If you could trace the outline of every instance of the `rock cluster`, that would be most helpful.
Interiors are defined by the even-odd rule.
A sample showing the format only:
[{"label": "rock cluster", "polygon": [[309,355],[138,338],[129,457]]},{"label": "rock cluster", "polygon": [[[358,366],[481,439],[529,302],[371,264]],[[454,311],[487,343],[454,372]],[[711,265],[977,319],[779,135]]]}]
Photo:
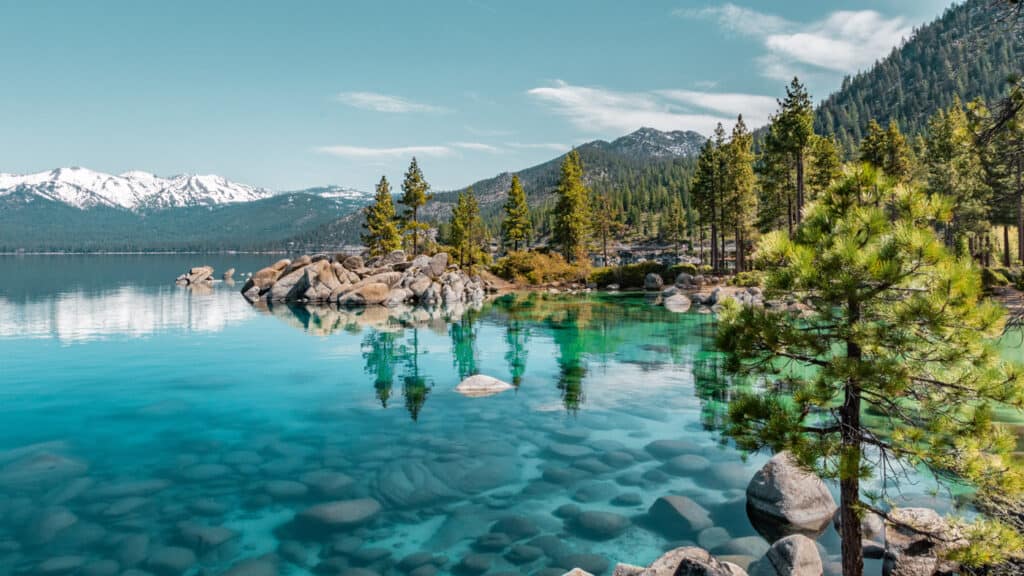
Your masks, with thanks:
[{"label": "rock cluster", "polygon": [[798,533],[814,536],[820,535],[832,520],[837,509],[834,498],[820,478],[800,467],[790,453],[785,451],[777,454],[756,473],[747,488],[747,498],[748,514],[755,529],[770,541]]},{"label": "rock cluster", "polygon": [[243,286],[241,292],[249,302],[293,302],[326,303],[352,308],[373,305],[395,307],[405,303],[428,306],[481,302],[486,289],[479,277],[472,277],[449,263],[448,253],[438,253],[432,257],[421,255],[409,261],[403,251],[397,250],[388,255],[364,261],[362,257],[339,254],[333,257],[326,255],[302,256],[293,260],[283,259],[253,274]]},{"label": "rock cluster", "polygon": [[192,267],[185,273],[177,277],[176,284],[183,286],[208,285],[213,283],[214,268],[210,266]]}]

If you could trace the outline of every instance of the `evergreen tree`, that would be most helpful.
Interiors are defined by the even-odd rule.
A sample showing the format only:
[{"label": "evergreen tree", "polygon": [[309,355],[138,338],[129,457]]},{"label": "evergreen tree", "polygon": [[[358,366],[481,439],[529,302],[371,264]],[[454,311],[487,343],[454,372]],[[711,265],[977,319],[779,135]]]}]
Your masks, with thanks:
[{"label": "evergreen tree", "polygon": [[901,132],[895,120],[891,120],[886,131],[885,144],[885,154],[882,169],[888,175],[902,182],[906,182],[911,174],[911,151],[906,139]]},{"label": "evergreen tree", "polygon": [[473,266],[484,261],[484,231],[478,203],[471,187],[470,188],[459,193],[458,201],[453,210],[449,235],[449,244],[454,247],[460,267]]},{"label": "evergreen tree", "polygon": [[980,246],[989,229],[987,205],[991,197],[991,190],[986,182],[980,153],[974,142],[974,135],[969,124],[967,114],[959,99],[954,99],[953,105],[947,110],[939,110],[929,122],[925,157],[928,191],[948,198],[953,203],[953,219],[946,224],[945,240],[949,247],[956,246],[959,253],[968,252],[976,257],[980,255]]},{"label": "evergreen tree", "polygon": [[362,237],[362,242],[372,256],[382,256],[401,248],[401,237],[396,220],[395,208],[391,194],[391,186],[383,175],[376,188],[375,202],[364,209],[365,219],[364,227],[367,231]]},{"label": "evergreen tree", "polygon": [[868,164],[877,168],[881,168],[885,165],[886,147],[886,132],[874,118],[869,122],[867,134],[862,141],[860,145],[859,156],[860,161]]},{"label": "evergreen tree", "polygon": [[814,136],[810,148],[810,158],[808,164],[808,172],[807,183],[810,200],[814,200],[826,191],[840,174],[841,170],[841,163],[838,146],[833,138]]},{"label": "evergreen tree", "polygon": [[798,78],[794,78],[786,90],[786,97],[779,102],[780,110],[772,120],[773,132],[779,150],[787,154],[795,172],[795,189],[793,195],[793,217],[796,224],[800,222],[805,201],[805,156],[813,134],[814,113],[810,96]]},{"label": "evergreen tree", "polygon": [[752,224],[755,218],[757,207],[757,198],[755,192],[754,155],[752,149],[753,139],[740,114],[733,129],[730,142],[725,148],[726,196],[724,210],[726,220],[731,226],[734,236],[736,250],[735,269],[739,271],[746,269],[745,254],[745,245],[751,234]]},{"label": "evergreen tree", "polygon": [[561,173],[556,190],[554,237],[556,244],[561,248],[563,256],[570,262],[587,262],[591,230],[591,219],[589,193],[583,183],[583,167],[578,151],[574,150],[565,155],[561,167]]},{"label": "evergreen tree", "polygon": [[511,185],[504,208],[505,217],[502,223],[502,234],[505,245],[511,245],[514,252],[518,251],[521,243],[526,246],[532,233],[532,226],[529,216],[529,206],[518,175],[513,175]]},{"label": "evergreen tree", "polygon": [[[775,232],[762,239],[758,259],[767,269],[766,290],[773,297],[794,297],[810,306],[812,315],[798,317],[774,310],[728,303],[719,317],[718,343],[729,354],[727,368],[773,382],[782,376],[786,390],[770,385],[763,394],[741,396],[730,405],[728,432],[744,450],[789,449],[801,464],[839,482],[843,573],[847,576],[863,574],[861,514],[869,510],[888,516],[875,499],[884,498],[888,484],[877,494],[861,492],[861,480],[896,466],[929,469],[936,479],[956,477],[975,484],[982,493],[1020,494],[1024,488],[1024,475],[1011,456],[1016,444],[1012,433],[993,422],[993,408],[1003,404],[1024,408],[1024,382],[1016,368],[1001,361],[996,343],[1004,325],[1004,310],[982,297],[980,276],[972,261],[951,256],[936,236],[932,226],[950,216],[947,201],[903,186],[892,187],[868,166],[847,174],[812,206],[793,238]],[[976,547],[958,552],[960,559],[975,561],[991,560],[1020,551],[1021,539],[1000,525],[983,520],[964,531]]]},{"label": "evergreen tree", "polygon": [[621,220],[622,218],[621,212],[612,202],[609,194],[598,194],[594,196],[593,207],[594,216],[593,231],[595,238],[600,244],[604,266],[610,266],[609,243],[613,236],[621,233],[625,227]]},{"label": "evergreen tree", "polygon": [[665,221],[663,238],[669,242],[674,246],[674,251],[677,258],[681,255],[682,245],[687,239],[689,231],[687,215],[681,199],[677,197],[672,200],[668,212],[665,213]]},{"label": "evergreen tree", "polygon": [[403,194],[398,202],[405,207],[404,223],[405,232],[410,235],[412,243],[412,255],[418,255],[420,235],[430,227],[419,220],[419,209],[425,205],[433,196],[429,194],[430,186],[426,181],[415,157],[413,157],[405,175],[402,187]]}]

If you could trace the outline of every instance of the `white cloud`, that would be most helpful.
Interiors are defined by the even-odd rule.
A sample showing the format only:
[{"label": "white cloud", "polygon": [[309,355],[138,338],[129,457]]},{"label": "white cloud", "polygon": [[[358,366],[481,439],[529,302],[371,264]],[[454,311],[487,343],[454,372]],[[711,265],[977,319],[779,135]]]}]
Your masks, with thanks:
[{"label": "white cloud", "polygon": [[[755,126],[765,122],[774,106],[774,100],[766,96],[675,90],[647,92],[619,92],[596,87],[577,86],[558,80],[551,86],[529,89],[528,94],[549,105],[556,112],[566,117],[580,129],[590,132],[611,132],[619,134],[650,126],[662,130],[692,130],[706,135],[711,133],[717,123],[730,124],[740,112],[749,117],[748,124]],[[772,108],[765,107],[769,100],[772,104]]]},{"label": "white cloud", "polygon": [[500,152],[500,149],[494,146],[488,144],[477,142],[452,142],[451,146],[462,149],[474,151],[479,151],[491,153],[495,153]]},{"label": "white cloud", "polygon": [[337,100],[350,106],[361,109],[389,113],[413,113],[418,112],[429,113],[446,112],[444,108],[422,103],[415,102],[401,97],[372,92],[343,92],[337,95]]},{"label": "white cloud", "polygon": [[510,142],[506,142],[505,145],[512,148],[521,149],[535,149],[550,150],[558,152],[563,152],[569,150],[571,147],[567,145],[559,143],[532,143]]},{"label": "white cloud", "polygon": [[742,113],[747,124],[755,126],[766,124],[778,106],[777,99],[768,96],[737,93],[717,93],[689,90],[664,90],[657,93],[669,99],[687,105],[727,115],[732,118]]},{"label": "white cloud", "polygon": [[419,146],[397,147],[366,147],[342,145],[316,147],[315,151],[321,153],[344,158],[367,159],[390,158],[409,156],[422,156],[439,157],[450,156],[452,152],[451,148],[444,146]]},{"label": "white cloud", "polygon": [[912,27],[901,17],[887,18],[874,10],[836,11],[818,21],[802,23],[731,4],[694,10],[676,10],[676,16],[714,20],[724,30],[758,39],[767,51],[757,59],[762,75],[775,79],[789,79],[809,69],[848,74],[867,68],[912,35]]}]

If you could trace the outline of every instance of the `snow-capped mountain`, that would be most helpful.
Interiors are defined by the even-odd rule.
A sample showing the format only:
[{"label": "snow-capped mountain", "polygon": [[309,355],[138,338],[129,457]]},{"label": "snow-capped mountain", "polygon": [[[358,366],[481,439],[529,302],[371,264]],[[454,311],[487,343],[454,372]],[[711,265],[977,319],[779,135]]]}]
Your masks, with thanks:
[{"label": "snow-capped mountain", "polygon": [[134,171],[114,175],[73,167],[23,175],[0,173],[0,196],[17,192],[41,197],[73,206],[82,210],[102,206],[125,209],[137,212],[195,206],[208,206],[259,200],[273,195],[269,190],[232,182],[215,175],[179,175],[164,179],[148,172]]},{"label": "snow-capped mountain", "polygon": [[307,189],[284,192],[280,194],[298,193],[314,195],[324,198],[342,201],[350,200],[355,201],[362,201],[372,199],[375,194],[366,191],[334,185],[329,186],[308,188]]}]

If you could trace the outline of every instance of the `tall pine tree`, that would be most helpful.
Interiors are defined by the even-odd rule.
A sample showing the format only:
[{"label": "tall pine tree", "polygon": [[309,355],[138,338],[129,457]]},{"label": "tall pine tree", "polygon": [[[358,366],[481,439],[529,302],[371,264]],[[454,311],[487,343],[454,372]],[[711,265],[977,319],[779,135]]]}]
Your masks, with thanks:
[{"label": "tall pine tree", "polygon": [[521,243],[525,248],[532,234],[532,227],[526,195],[518,175],[513,175],[507,200],[504,205],[504,218],[502,222],[502,234],[505,246],[511,246],[513,251],[519,251]]},{"label": "tall pine tree", "polygon": [[401,248],[401,236],[396,219],[396,212],[391,193],[391,186],[383,175],[376,187],[375,201],[364,210],[365,218],[364,227],[367,231],[362,237],[362,242],[372,256],[382,256]]},{"label": "tall pine tree", "polygon": [[406,172],[402,186],[403,193],[399,201],[406,209],[404,214],[405,232],[411,236],[412,253],[415,257],[419,250],[419,241],[422,233],[428,229],[428,225],[419,220],[419,209],[425,205],[433,196],[429,194],[430,186],[426,181],[415,157],[413,157],[409,167]]},{"label": "tall pine tree", "polygon": [[814,112],[810,96],[798,78],[794,78],[786,89],[786,97],[779,102],[780,110],[773,120],[772,134],[779,149],[787,155],[795,173],[795,186],[792,203],[793,219],[796,224],[800,222],[805,201],[805,158],[813,133]]},{"label": "tall pine tree", "polygon": [[724,151],[726,158],[726,202],[724,211],[727,215],[727,221],[731,226],[735,243],[735,271],[746,270],[746,244],[750,237],[757,210],[757,198],[755,192],[756,181],[754,171],[753,137],[747,128],[741,114],[733,129],[730,141]]},{"label": "tall pine tree", "polygon": [[578,151],[574,150],[565,155],[561,167],[561,172],[556,191],[554,234],[555,243],[560,247],[563,255],[569,262],[585,263],[589,261],[588,254],[591,235],[591,217],[589,193],[583,182],[583,167]]},{"label": "tall pine tree", "polygon": [[[958,258],[943,248],[933,226],[949,217],[948,201],[904,186],[893,187],[865,165],[845,176],[813,205],[793,238],[777,232],[764,237],[759,248],[759,261],[767,270],[766,293],[775,298],[794,298],[810,307],[812,314],[798,317],[776,310],[728,303],[719,317],[718,344],[728,355],[728,369],[769,382],[786,381],[785,390],[768,384],[762,394],[743,395],[730,404],[728,433],[746,450],[790,450],[801,464],[839,482],[843,575],[860,576],[863,572],[861,516],[867,511],[891,515],[881,503],[890,487],[882,484],[881,493],[861,492],[861,481],[896,467],[929,470],[938,479],[955,477],[975,484],[984,493],[1020,494],[1024,489],[1024,475],[1013,457],[1014,434],[993,421],[993,410],[1004,404],[1024,409],[1024,380],[1016,367],[1002,361],[997,347],[1006,314],[1000,306],[983,298],[979,271],[969,259]],[[976,547],[956,552],[964,560],[991,560],[1021,551],[1020,536],[984,520],[962,531]]]},{"label": "tall pine tree", "polygon": [[458,262],[461,267],[473,266],[483,261],[484,257],[484,230],[477,200],[471,188],[459,193],[458,200],[453,210],[450,228],[449,243],[455,249]]}]

